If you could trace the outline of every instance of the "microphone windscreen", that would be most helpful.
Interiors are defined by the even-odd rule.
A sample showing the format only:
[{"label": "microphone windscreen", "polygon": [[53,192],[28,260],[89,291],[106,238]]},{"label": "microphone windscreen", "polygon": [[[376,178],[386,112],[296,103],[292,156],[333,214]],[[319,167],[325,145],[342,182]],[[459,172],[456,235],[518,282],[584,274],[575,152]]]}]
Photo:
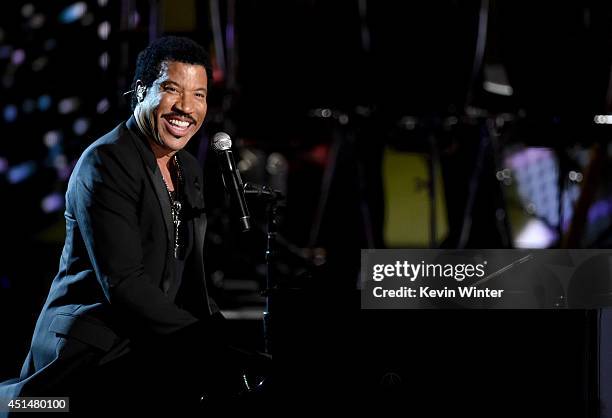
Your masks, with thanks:
[{"label": "microphone windscreen", "polygon": [[230,137],[227,133],[223,132],[218,132],[213,136],[212,146],[215,151],[218,152],[229,150],[231,149],[232,142]]}]

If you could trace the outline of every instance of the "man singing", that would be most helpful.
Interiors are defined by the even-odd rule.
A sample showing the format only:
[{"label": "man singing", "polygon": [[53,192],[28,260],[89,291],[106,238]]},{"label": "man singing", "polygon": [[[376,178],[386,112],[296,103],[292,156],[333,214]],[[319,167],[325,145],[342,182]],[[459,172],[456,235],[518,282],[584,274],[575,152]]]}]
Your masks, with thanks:
[{"label": "man singing", "polygon": [[66,197],[66,237],[59,268],[37,322],[29,352],[11,396],[71,396],[71,409],[94,412],[112,408],[118,401],[142,403],[134,408],[159,410],[164,404],[173,404],[172,410],[202,397],[205,390],[216,387],[215,379],[235,372],[238,367],[223,355],[224,343],[220,312],[207,294],[203,263],[203,248],[206,223],[202,190],[202,171],[196,159],[183,149],[202,125],[207,111],[207,93],[210,68],[206,51],[192,40],[181,37],[164,37],[154,42],[139,54],[132,89],[132,116],[87,148],[80,158],[69,181]]}]

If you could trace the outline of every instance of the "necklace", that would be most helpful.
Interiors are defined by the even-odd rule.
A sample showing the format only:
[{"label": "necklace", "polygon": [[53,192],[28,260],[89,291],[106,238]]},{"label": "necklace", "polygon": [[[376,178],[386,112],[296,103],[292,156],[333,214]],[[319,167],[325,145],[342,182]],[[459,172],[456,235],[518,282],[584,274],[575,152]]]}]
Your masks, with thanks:
[{"label": "necklace", "polygon": [[171,191],[162,174],[162,179],[166,187],[169,197],[171,205],[171,211],[174,227],[174,257],[178,258],[182,244],[180,237],[181,216],[182,204],[179,198],[179,194],[180,186],[183,180],[183,174],[176,155],[174,155],[172,160],[175,168],[176,176],[176,186],[174,191]]}]

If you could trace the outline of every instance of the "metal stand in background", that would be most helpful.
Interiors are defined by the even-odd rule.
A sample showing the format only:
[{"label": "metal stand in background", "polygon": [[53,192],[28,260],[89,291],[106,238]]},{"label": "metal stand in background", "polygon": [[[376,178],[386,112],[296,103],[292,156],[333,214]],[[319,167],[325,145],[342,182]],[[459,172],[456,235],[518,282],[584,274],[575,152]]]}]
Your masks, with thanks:
[{"label": "metal stand in background", "polygon": [[[480,123],[480,132],[479,147],[474,169],[471,176],[468,191],[467,200],[465,206],[461,231],[457,248],[462,249],[466,248],[471,234],[472,226],[473,214],[477,198],[483,177],[493,173],[487,173],[485,169],[485,162],[488,155],[492,155],[494,170],[498,172],[500,163],[499,158],[498,130],[502,126],[495,126],[504,119],[496,117],[485,117]],[[498,186],[499,197],[495,200],[496,211],[495,215],[496,223],[501,242],[502,248],[512,248],[512,237],[509,226],[502,183],[500,182]]]},{"label": "metal stand in background", "polygon": [[[331,119],[333,122],[331,134],[333,139],[330,145],[328,160],[326,164],[322,179],[320,197],[314,217],[308,244],[309,248],[315,248],[320,245],[320,237],[324,218],[328,209],[328,199],[332,192],[333,182],[339,169],[339,163],[342,158],[349,163],[354,163],[355,174],[354,178],[356,183],[359,202],[359,210],[367,248],[375,248],[374,232],[371,209],[366,196],[366,174],[364,166],[359,157],[357,147],[357,139],[349,127],[349,115],[337,109],[319,108],[309,110],[309,117],[320,119]],[[344,166],[340,169],[347,170]]]},{"label": "metal stand in background", "polygon": [[465,249],[468,243],[469,238],[471,234],[472,226],[473,213],[480,184],[484,169],[483,168],[486,157],[486,151],[490,145],[490,139],[488,135],[482,132],[482,127],[479,142],[479,146],[474,167],[469,183],[466,203],[465,205],[461,230],[458,243],[456,248]]},{"label": "metal stand in background", "polygon": [[272,354],[272,322],[271,320],[273,308],[272,291],[277,288],[275,269],[275,264],[277,244],[278,218],[278,212],[279,204],[285,200],[285,196],[279,191],[270,189],[266,186],[260,186],[245,182],[244,187],[245,196],[249,197],[258,198],[266,202],[266,250],[265,254],[266,270],[266,287],[264,291],[266,301],[266,305],[263,317],[264,335],[264,345],[266,354]]}]

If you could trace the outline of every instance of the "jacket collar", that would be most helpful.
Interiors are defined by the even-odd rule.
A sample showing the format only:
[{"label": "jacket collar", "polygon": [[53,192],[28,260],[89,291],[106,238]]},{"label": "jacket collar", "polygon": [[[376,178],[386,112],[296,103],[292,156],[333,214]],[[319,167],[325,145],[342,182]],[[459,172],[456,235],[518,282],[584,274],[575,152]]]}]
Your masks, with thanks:
[{"label": "jacket collar", "polygon": [[138,126],[134,116],[132,115],[126,123],[127,128],[136,140],[137,145],[140,153],[147,166],[154,172],[158,169],[154,153],[152,151],[148,141]]}]

